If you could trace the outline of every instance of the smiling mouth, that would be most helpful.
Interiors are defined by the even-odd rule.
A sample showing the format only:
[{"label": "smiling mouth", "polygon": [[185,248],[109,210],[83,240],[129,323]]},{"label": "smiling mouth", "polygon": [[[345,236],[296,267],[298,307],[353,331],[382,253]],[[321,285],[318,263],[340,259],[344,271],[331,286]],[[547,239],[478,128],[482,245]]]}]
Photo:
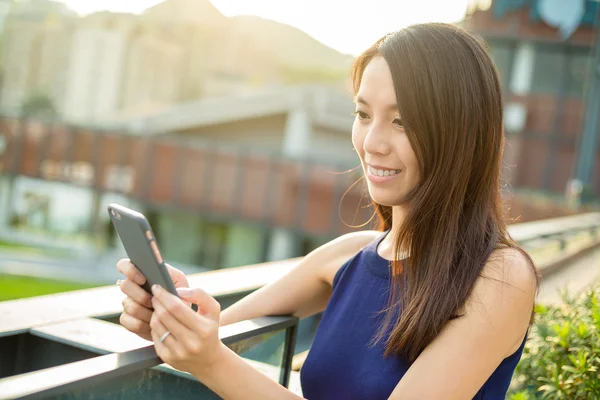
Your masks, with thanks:
[{"label": "smiling mouth", "polygon": [[383,177],[388,176],[393,176],[401,172],[401,170],[387,169],[381,169],[375,168],[369,165],[368,168],[369,171],[372,175],[377,176]]}]

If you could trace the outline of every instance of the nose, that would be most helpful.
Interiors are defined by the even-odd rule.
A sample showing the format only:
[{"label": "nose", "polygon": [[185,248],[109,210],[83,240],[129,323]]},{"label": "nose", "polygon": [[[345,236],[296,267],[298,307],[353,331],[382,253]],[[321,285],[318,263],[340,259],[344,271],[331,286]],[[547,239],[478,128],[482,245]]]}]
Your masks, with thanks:
[{"label": "nose", "polygon": [[373,124],[367,133],[367,134],[363,143],[363,148],[366,153],[384,155],[388,155],[391,151],[391,145],[389,141],[389,136],[384,129]]}]

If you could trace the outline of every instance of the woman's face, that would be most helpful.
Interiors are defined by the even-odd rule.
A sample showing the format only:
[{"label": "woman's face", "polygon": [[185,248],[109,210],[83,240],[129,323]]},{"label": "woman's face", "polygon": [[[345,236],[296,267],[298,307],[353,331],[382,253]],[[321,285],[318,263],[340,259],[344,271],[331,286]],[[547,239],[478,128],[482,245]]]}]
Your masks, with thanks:
[{"label": "woman's face", "polygon": [[402,124],[402,119],[397,108],[396,95],[389,66],[383,57],[377,56],[372,59],[366,67],[363,73],[361,83],[355,100],[356,106],[356,117],[353,125],[352,134],[353,144],[359,155],[368,186],[369,192],[372,199],[379,204],[386,206],[404,205],[407,194],[418,184],[420,177],[418,162]]}]

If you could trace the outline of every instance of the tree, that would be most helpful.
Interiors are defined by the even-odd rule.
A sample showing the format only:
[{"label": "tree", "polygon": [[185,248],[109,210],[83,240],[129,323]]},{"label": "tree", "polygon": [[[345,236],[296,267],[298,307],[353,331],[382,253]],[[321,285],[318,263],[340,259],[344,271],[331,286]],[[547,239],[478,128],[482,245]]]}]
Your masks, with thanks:
[{"label": "tree", "polygon": [[21,106],[21,114],[26,117],[31,117],[54,118],[57,116],[57,113],[53,102],[51,98],[47,95],[38,91],[27,96],[23,102]]}]

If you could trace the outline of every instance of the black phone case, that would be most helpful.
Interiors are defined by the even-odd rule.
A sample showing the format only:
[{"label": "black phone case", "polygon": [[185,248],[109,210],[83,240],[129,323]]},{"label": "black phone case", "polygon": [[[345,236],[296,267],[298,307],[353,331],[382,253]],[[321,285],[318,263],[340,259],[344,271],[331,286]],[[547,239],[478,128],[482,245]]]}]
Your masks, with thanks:
[{"label": "black phone case", "polygon": [[[114,203],[108,206],[109,215],[127,254],[132,263],[144,274],[147,280],[143,287],[148,293],[151,293],[151,286],[157,284],[161,286],[171,293],[177,296],[177,292],[163,260],[160,254],[160,263],[156,257],[151,246],[152,241],[157,245],[154,234],[148,221],[142,213]],[[113,215],[112,209],[117,212],[118,216]],[[147,233],[150,232],[149,237]]]}]

